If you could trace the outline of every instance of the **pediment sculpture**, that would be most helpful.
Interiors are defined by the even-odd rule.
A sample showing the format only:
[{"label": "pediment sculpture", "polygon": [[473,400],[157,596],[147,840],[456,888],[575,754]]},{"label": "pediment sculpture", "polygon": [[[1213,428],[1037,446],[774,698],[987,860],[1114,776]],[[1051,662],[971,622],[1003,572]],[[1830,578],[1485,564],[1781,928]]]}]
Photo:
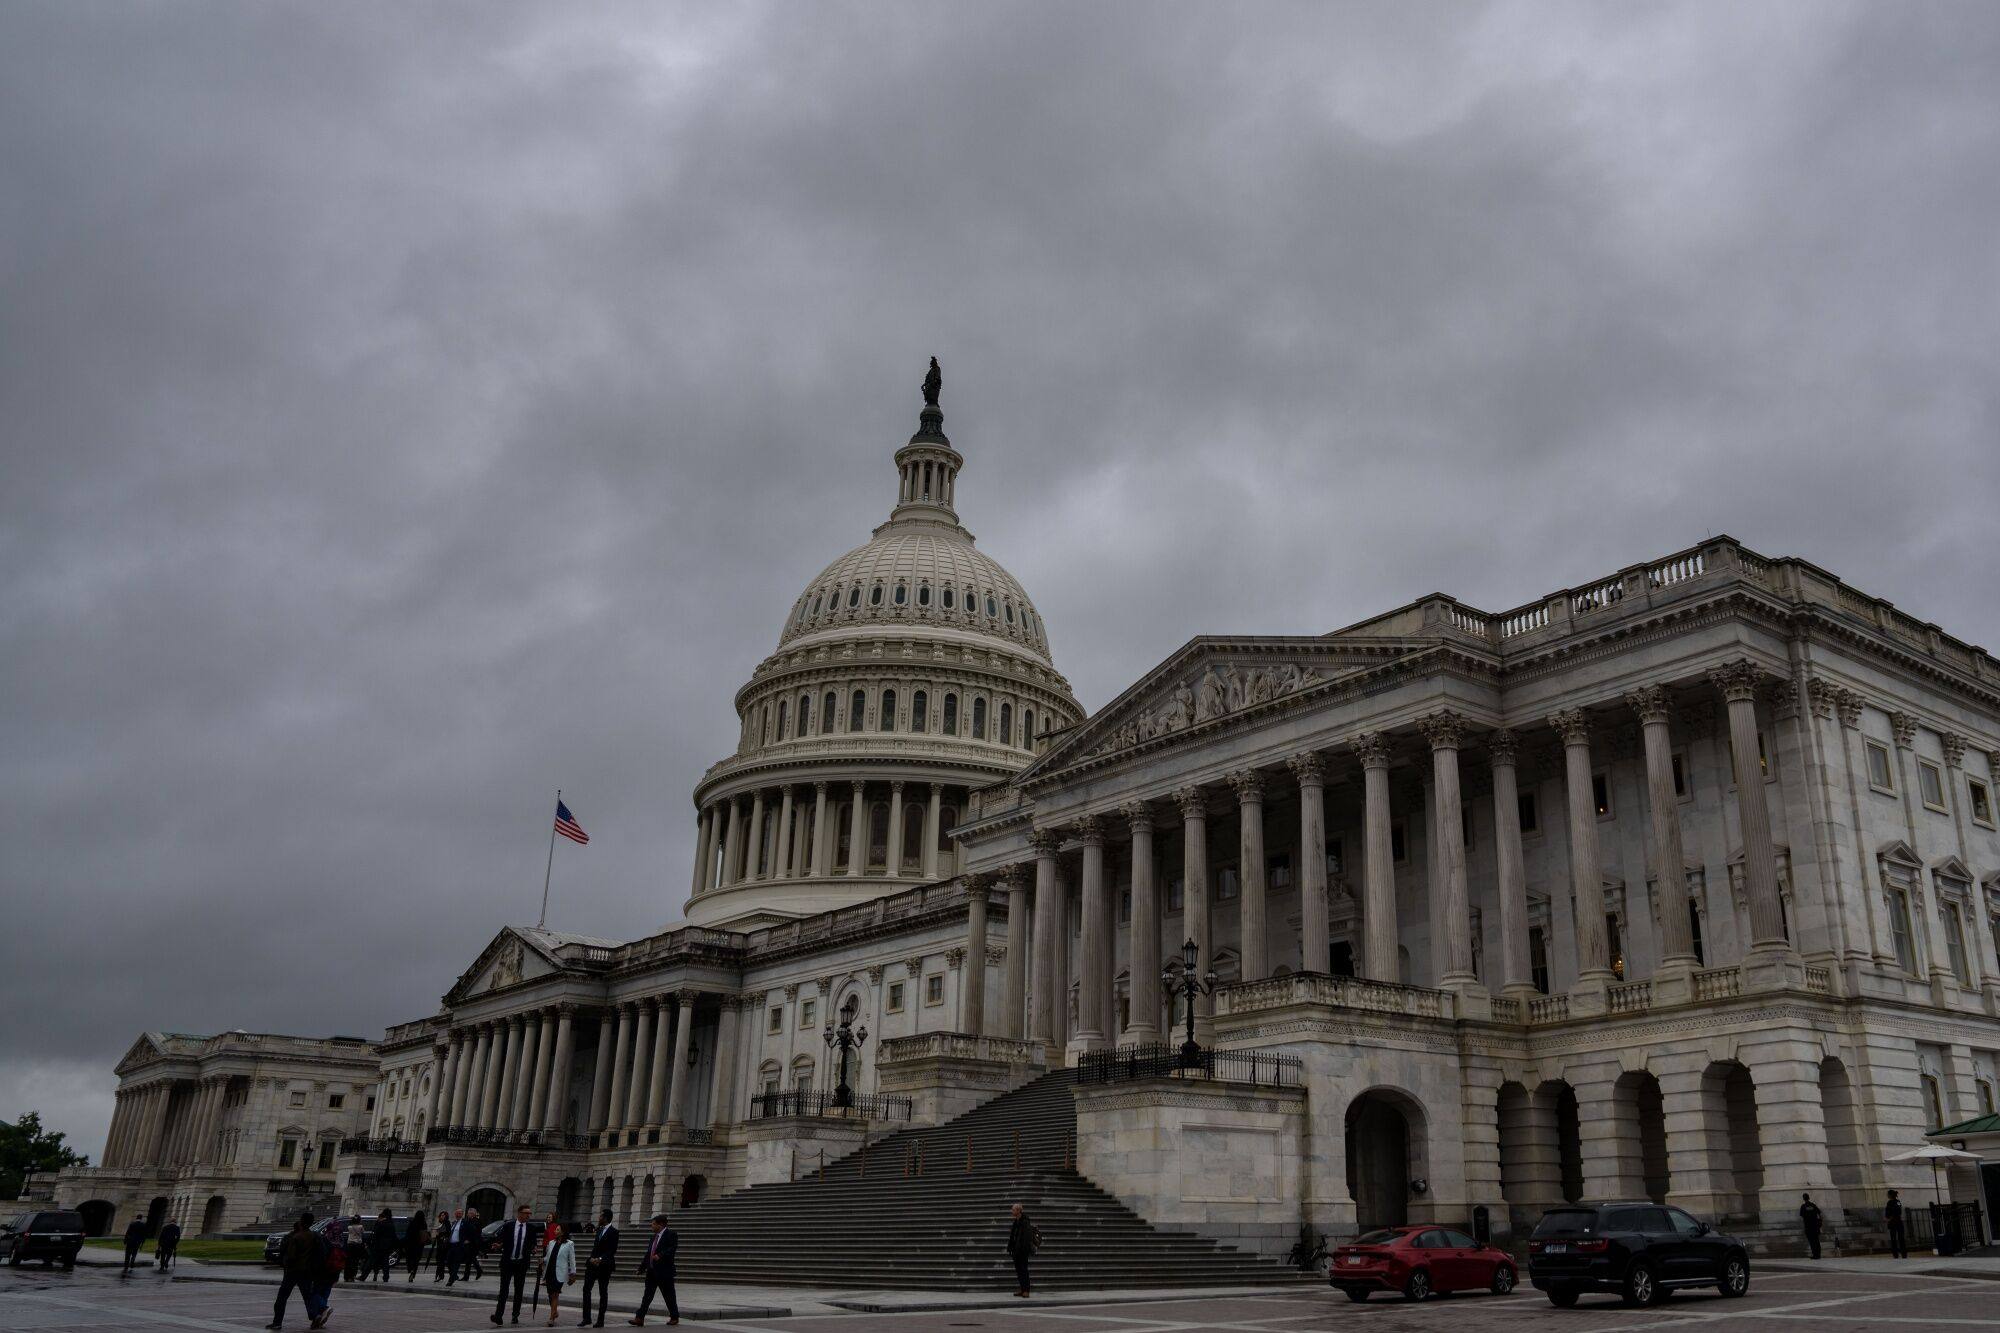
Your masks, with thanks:
[{"label": "pediment sculpture", "polygon": [[1197,680],[1181,679],[1162,704],[1141,709],[1112,731],[1089,754],[1093,756],[1116,752],[1246,708],[1275,700],[1323,682],[1326,678],[1311,668],[1291,663],[1272,667],[1206,666]]},{"label": "pediment sculpture", "polygon": [[521,980],[524,961],[524,948],[522,942],[518,938],[510,939],[497,956],[489,981],[488,989],[496,989],[517,983]]}]

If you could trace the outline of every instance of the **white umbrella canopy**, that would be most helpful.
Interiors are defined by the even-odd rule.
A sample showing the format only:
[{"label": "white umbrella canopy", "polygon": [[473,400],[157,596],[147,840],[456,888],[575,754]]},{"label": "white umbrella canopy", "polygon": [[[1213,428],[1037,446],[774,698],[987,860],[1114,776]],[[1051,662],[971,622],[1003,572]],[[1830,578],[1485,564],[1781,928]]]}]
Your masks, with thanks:
[{"label": "white umbrella canopy", "polygon": [[1952,1162],[1979,1162],[1984,1160],[1977,1154],[1934,1143],[1927,1143],[1923,1147],[1886,1157],[1885,1162],[1894,1164],[1927,1162],[1933,1169],[1934,1199],[1941,1202],[1941,1191],[1937,1176],[1938,1166]]}]

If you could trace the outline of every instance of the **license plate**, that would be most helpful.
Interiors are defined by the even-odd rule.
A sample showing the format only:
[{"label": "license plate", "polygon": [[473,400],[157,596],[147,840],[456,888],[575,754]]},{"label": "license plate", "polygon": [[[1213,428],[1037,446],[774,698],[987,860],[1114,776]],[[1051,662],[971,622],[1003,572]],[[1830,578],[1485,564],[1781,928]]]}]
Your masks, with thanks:
[{"label": "license plate", "polygon": [[1545,1244],[1544,1251],[1545,1254],[1566,1254],[1570,1252],[1570,1247],[1566,1244],[1559,1244]]},{"label": "license plate", "polygon": [[1363,1265],[1365,1261],[1363,1257],[1359,1256],[1349,1256],[1344,1262],[1350,1266],[1359,1266]]}]

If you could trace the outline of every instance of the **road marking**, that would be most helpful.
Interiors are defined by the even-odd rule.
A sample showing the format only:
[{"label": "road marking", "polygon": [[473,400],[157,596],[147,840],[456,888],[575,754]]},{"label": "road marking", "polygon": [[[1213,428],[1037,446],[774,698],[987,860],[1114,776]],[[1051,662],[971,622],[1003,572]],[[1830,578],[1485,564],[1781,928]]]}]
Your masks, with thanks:
[{"label": "road marking", "polygon": [[[1682,1310],[1649,1323],[1619,1323],[1603,1325],[1586,1333],[1630,1333],[1630,1330],[1668,1327],[1685,1324],[1691,1321],[1710,1322],[1725,1319],[1743,1320],[1765,1317],[1784,1317],[1800,1311],[1820,1310],[1836,1306],[1884,1300],[1899,1300],[1914,1294],[1963,1293],[1967,1287],[1977,1285],[1977,1279],[1954,1279],[1952,1285],[1900,1291],[1854,1294],[1817,1301],[1767,1308],[1745,1308],[1731,1304],[1731,1308],[1713,1310]],[[1648,1313],[1657,1315],[1664,1313],[1656,1307]],[[1828,1318],[1858,1318],[1862,1317],[1821,1316]]]},{"label": "road marking", "polygon": [[115,1320],[134,1319],[179,1327],[221,1331],[221,1333],[243,1333],[245,1326],[239,1322],[228,1323],[143,1309],[137,1306],[100,1304],[66,1296],[55,1296],[40,1292],[16,1293],[18,1299],[41,1302],[48,1305],[110,1316]]}]

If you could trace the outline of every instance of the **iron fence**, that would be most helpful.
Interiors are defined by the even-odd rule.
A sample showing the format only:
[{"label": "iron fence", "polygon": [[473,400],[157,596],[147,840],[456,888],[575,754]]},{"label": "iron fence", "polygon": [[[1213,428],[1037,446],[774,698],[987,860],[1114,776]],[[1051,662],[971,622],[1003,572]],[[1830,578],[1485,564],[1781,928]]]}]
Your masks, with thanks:
[{"label": "iron fence", "polygon": [[881,1095],[851,1094],[844,1098],[834,1091],[812,1090],[793,1090],[760,1094],[752,1098],[752,1118],[770,1118],[784,1116],[821,1116],[837,1114],[886,1120],[910,1120],[912,1111],[910,1098]]},{"label": "iron fence", "polygon": [[538,1150],[584,1150],[592,1145],[588,1135],[528,1130],[497,1129],[463,1126],[438,1126],[427,1131],[425,1142],[484,1147],[514,1147]]},{"label": "iron fence", "polygon": [[1190,1053],[1170,1044],[1156,1043],[1085,1053],[1078,1062],[1078,1081],[1085,1083],[1104,1083],[1168,1077],[1234,1082],[1263,1086],[1292,1088],[1304,1086],[1303,1061],[1296,1056],[1240,1050],[1201,1050]]},{"label": "iron fence", "polygon": [[340,1140],[339,1149],[341,1154],[407,1155],[420,1152],[423,1145],[416,1141],[396,1138],[351,1137]]}]

